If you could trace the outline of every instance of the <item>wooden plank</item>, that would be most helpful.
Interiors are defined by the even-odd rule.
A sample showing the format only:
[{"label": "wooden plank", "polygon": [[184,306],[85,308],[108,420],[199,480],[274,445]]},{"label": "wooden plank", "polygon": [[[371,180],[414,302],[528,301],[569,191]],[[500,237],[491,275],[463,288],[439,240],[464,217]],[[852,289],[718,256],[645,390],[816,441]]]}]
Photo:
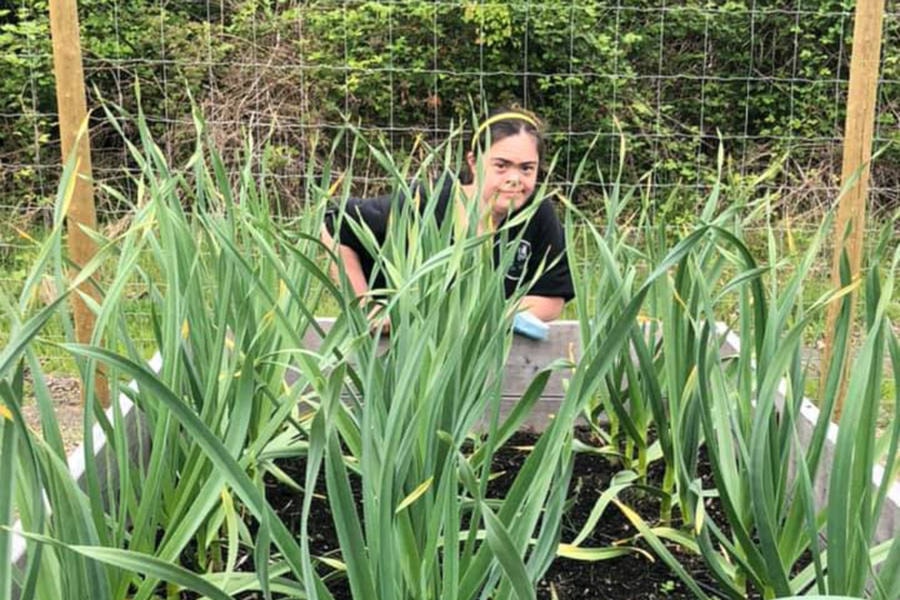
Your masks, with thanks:
[{"label": "wooden plank", "polygon": [[[579,354],[578,333],[578,324],[574,321],[558,321],[551,324],[547,340],[537,341],[516,335],[506,364],[503,395],[513,398],[521,397],[537,373],[555,360],[562,358],[572,358],[577,360]],[[564,376],[556,372],[550,379],[542,397],[549,399],[561,399],[564,394],[563,387]],[[321,344],[321,338],[314,330],[308,329],[304,338],[304,348],[317,351]],[[327,333],[334,323],[334,318],[318,318],[318,323]],[[379,345],[385,350],[389,342],[389,337],[383,337]],[[292,383],[297,376],[288,374],[288,383]]]},{"label": "wooden plank", "polygon": [[[843,251],[847,251],[852,281],[856,283],[860,279],[866,218],[866,202],[867,198],[880,62],[884,0],[859,0],[856,6],[845,127],[842,173],[843,195],[840,199],[834,233],[835,245],[832,262],[832,281],[836,288],[841,285],[840,266]],[[823,371],[820,381],[820,391],[824,389],[827,372],[834,350],[834,330],[841,303],[831,303],[826,314],[825,345],[822,363]],[[835,406],[833,420],[839,421],[846,393],[846,378],[845,376]],[[855,318],[857,294],[851,292],[851,324]]]},{"label": "wooden plank", "polygon": [[[543,369],[557,360],[566,359],[576,362],[580,359],[580,331],[577,321],[560,320],[551,323],[547,339],[539,342],[516,334],[504,369],[501,408],[501,415],[508,414],[525,393],[536,375]],[[524,422],[524,428],[540,431],[546,428],[550,421],[557,413],[565,395],[564,382],[569,375],[563,370],[558,370],[551,375],[539,401]],[[304,348],[316,351],[320,348],[322,340],[314,330],[308,329],[304,338]],[[318,323],[326,333],[334,323],[334,318],[318,318]],[[289,385],[298,379],[296,373],[288,372],[286,379]],[[380,349],[385,350],[390,341],[386,336],[380,340]],[[632,352],[632,359],[637,360],[636,355]]]},{"label": "wooden plank", "polygon": [[[520,336],[514,336],[513,344],[506,365],[504,375],[504,385],[501,402],[501,414],[506,415],[520,399],[537,373],[545,367],[560,358],[570,358],[577,359],[579,355],[578,324],[574,321],[559,321],[551,324],[547,340],[537,341]],[[566,375],[558,371],[550,377],[541,399],[525,421],[524,428],[540,431],[546,428],[549,422],[558,411],[564,395],[563,381]],[[304,338],[304,347],[315,351],[319,349],[322,340],[316,332],[308,329]],[[318,323],[327,332],[334,323],[334,318],[319,318]],[[289,372],[286,378],[289,385],[297,379],[296,373]],[[390,338],[383,338],[379,344],[386,350]]]},{"label": "wooden plank", "polygon": [[[97,224],[93,192],[91,155],[87,125],[87,109],[77,7],[77,0],[51,0],[49,4],[53,59],[63,164],[74,155],[76,163],[74,188],[67,211],[67,226],[69,257],[76,270],[93,260],[97,246],[83,229],[96,230]],[[72,305],[75,334],[79,343],[90,343],[96,317],[79,294],[72,294]],[[104,408],[109,406],[108,384],[98,369],[95,381],[95,393]],[[79,288],[80,292],[99,301],[99,293],[87,281]],[[82,386],[82,402],[86,388]]]},{"label": "wooden plank", "polygon": [[[577,321],[558,321],[551,324],[547,340],[537,341],[516,335],[505,366],[504,387],[501,402],[501,416],[509,413],[521,398],[536,375],[548,365],[559,359],[570,359],[577,360],[580,356],[579,331]],[[551,420],[557,413],[565,395],[563,383],[567,376],[565,372],[558,371],[552,374],[541,397],[523,423],[523,428],[538,431],[542,431],[547,428]]]}]

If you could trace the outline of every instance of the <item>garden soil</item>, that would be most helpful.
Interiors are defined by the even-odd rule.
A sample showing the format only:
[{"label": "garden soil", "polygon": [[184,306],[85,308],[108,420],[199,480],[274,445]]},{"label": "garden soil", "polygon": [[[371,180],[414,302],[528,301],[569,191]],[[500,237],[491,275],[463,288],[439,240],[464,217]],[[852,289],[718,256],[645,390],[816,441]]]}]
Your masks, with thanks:
[{"label": "garden soil", "polygon": [[[599,562],[583,562],[560,558],[554,562],[539,585],[538,598],[566,600],[586,599],[597,600],[676,600],[694,597],[662,561],[655,559],[648,546],[638,543],[644,552]],[[563,540],[571,540],[578,532],[590,513],[598,496],[607,489],[610,479],[619,468],[596,456],[578,454],[575,460],[569,496],[573,503],[563,522]],[[67,451],[73,451],[81,441],[82,417],[79,380],[72,377],[59,376],[49,378],[48,384],[57,408],[56,415]],[[536,434],[525,432],[516,435],[495,457],[494,472],[504,473],[492,482],[491,493],[501,497],[513,480],[527,453],[520,448],[531,446],[537,438]],[[310,537],[314,553],[324,555],[337,553],[338,544],[328,505],[321,495],[314,500]],[[606,547],[634,536],[635,530],[619,511],[611,504],[593,534],[582,545],[586,547]],[[290,529],[299,530],[301,501],[296,492],[270,479],[267,483],[267,498]],[[675,547],[669,547],[684,567],[707,588],[713,587],[702,560]],[[659,513],[659,503],[652,497],[630,494],[623,497],[624,502],[652,523]],[[302,481],[305,467],[303,460],[278,464],[293,478]],[[41,432],[36,406],[32,403],[22,409],[27,421],[36,432]],[[351,600],[345,581],[335,581],[329,584],[337,600]],[[661,478],[661,473],[652,471],[651,477]],[[583,432],[579,436],[589,441],[589,435]],[[246,596],[242,600],[250,600],[256,596]],[[196,597],[185,593],[184,598]]]},{"label": "garden soil", "polygon": [[[583,547],[607,547],[625,542],[643,550],[625,556],[597,562],[588,562],[559,558],[553,563],[538,587],[538,598],[542,600],[573,600],[577,599],[604,600],[668,600],[691,599],[695,597],[668,567],[654,555],[645,543],[631,541],[637,531],[614,505],[610,505],[594,532],[582,543]],[[610,479],[622,468],[597,455],[577,454],[569,490],[569,499],[572,504],[563,521],[563,541],[573,539],[586,521],[598,497],[609,488]],[[525,448],[533,445],[539,436],[530,432],[519,432],[495,456],[493,472],[501,475],[492,480],[489,494],[501,498],[514,480],[515,475],[527,456]],[[332,515],[323,493],[315,497],[309,522],[311,548],[314,554],[325,555],[336,554],[338,546],[337,536],[332,526]],[[299,529],[302,505],[302,495],[269,477],[267,484],[267,498],[284,522],[294,531]],[[668,547],[686,570],[715,598],[715,587],[701,558],[672,545]],[[627,490],[619,498],[654,526],[659,516],[659,504],[655,497]],[[279,467],[296,481],[302,481],[305,475],[305,460],[278,462]],[[336,580],[328,585],[337,600],[352,600],[346,581]],[[650,480],[657,485],[663,476],[660,468],[649,473]],[[590,435],[580,430],[579,437],[590,443]],[[250,600],[257,596],[247,596],[242,600]]]}]

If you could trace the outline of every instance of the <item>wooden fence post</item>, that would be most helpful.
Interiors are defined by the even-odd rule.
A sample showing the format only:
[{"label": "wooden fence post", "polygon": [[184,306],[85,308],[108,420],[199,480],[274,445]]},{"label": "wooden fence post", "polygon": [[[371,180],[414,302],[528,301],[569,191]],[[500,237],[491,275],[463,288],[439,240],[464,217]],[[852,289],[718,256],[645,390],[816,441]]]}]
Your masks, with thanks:
[{"label": "wooden fence post", "polygon": [[[840,286],[840,261],[845,248],[848,255],[851,275],[854,282],[860,278],[866,218],[866,205],[872,148],[881,48],[884,0],[858,0],[856,7],[845,126],[842,171],[842,189],[846,188],[840,201],[834,233],[835,241],[832,269],[832,281],[835,286]],[[820,380],[820,390],[824,389],[824,384],[831,359],[834,354],[834,326],[841,306],[837,301],[828,306],[826,317],[825,344]],[[844,378],[835,406],[834,419],[839,420],[846,394],[846,378]],[[848,299],[851,303],[851,333],[856,314],[856,293],[852,291]]]},{"label": "wooden fence post", "polygon": [[[96,229],[97,224],[93,193],[91,159],[89,137],[87,130],[78,135],[87,120],[87,112],[77,6],[77,0],[50,0],[49,7],[54,69],[62,153],[62,159],[65,164],[74,151],[76,158],[75,180],[74,190],[66,217],[69,255],[76,269],[82,267],[92,259],[96,252],[96,244],[81,228]],[[78,342],[89,344],[95,321],[94,314],[78,294],[72,294],[74,326]],[[98,371],[95,381],[95,391],[103,407],[108,406],[108,389],[105,380]],[[80,291],[97,298],[96,292],[88,282],[81,286]],[[82,401],[86,391],[82,387]]]}]

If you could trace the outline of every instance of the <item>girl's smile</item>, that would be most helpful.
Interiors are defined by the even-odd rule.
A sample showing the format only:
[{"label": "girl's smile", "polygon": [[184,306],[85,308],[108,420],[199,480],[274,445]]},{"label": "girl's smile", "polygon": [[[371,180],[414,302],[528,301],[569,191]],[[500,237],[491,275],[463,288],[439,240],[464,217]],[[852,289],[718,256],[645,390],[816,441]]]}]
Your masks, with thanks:
[{"label": "girl's smile", "polygon": [[501,222],[509,213],[521,208],[534,191],[537,181],[539,158],[537,143],[533,136],[524,131],[497,141],[482,155],[482,168],[477,167],[475,155],[470,152],[468,159],[470,167],[476,175],[476,182],[470,185],[467,193],[479,192],[484,210],[489,211],[495,224]]}]

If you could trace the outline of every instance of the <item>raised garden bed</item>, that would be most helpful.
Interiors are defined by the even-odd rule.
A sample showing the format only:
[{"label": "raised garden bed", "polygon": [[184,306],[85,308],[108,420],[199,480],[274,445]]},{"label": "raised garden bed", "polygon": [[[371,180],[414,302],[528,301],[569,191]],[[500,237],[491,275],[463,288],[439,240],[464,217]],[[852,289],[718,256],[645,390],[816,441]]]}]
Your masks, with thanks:
[{"label": "raised garden bed", "polygon": [[[584,563],[558,559],[547,574],[541,588],[543,597],[549,597],[551,584],[561,598],[675,598],[691,596],[661,561],[650,561],[644,554],[634,552],[634,556],[615,558],[614,562]],[[572,356],[577,346],[577,324],[573,322],[553,323],[549,340],[541,343],[517,338],[507,364],[504,397],[506,411],[513,406],[535,374],[554,359]],[[589,498],[602,492],[610,477],[602,468],[605,461],[582,455],[577,459],[573,485],[580,485],[569,523],[574,528],[582,502],[590,510]],[[563,379],[557,374],[552,377],[534,411],[530,415],[525,428],[530,431],[541,431],[557,411],[563,394]],[[123,396],[119,401],[135,460],[140,460],[140,450],[149,444],[149,433],[142,425],[139,411]],[[876,534],[877,541],[892,539],[896,534],[900,508],[900,485],[894,484],[887,497]],[[607,542],[628,538],[634,531],[629,531],[616,511],[611,510],[596,534]],[[115,482],[116,472],[107,472],[109,448],[99,428],[94,429],[95,465],[109,476],[104,481]],[[811,434],[819,412],[811,403],[803,401],[797,432],[801,439],[806,440]],[[85,469],[84,453],[80,448],[70,455],[69,467],[75,480],[82,484]],[[821,469],[815,487],[817,504],[822,505],[827,497],[827,469]],[[507,464],[496,464],[498,470],[514,470],[522,455],[510,450],[498,454]],[[740,341],[733,334],[725,333],[722,355],[738,352]],[[831,462],[838,429],[831,425],[825,449],[827,465]],[[22,538],[14,537],[14,563],[21,563],[25,546]],[[693,573],[701,573],[701,561],[680,555]],[[528,443],[528,434],[523,432],[511,446]],[[880,483],[883,471],[878,468],[872,475],[874,486]],[[154,370],[160,367],[158,356],[151,364]],[[309,338],[309,346],[315,346],[315,338]],[[639,592],[635,586],[638,582],[644,585]],[[492,485],[502,487],[502,478]],[[273,498],[281,492],[269,490]],[[697,580],[705,581],[701,574]]]}]

